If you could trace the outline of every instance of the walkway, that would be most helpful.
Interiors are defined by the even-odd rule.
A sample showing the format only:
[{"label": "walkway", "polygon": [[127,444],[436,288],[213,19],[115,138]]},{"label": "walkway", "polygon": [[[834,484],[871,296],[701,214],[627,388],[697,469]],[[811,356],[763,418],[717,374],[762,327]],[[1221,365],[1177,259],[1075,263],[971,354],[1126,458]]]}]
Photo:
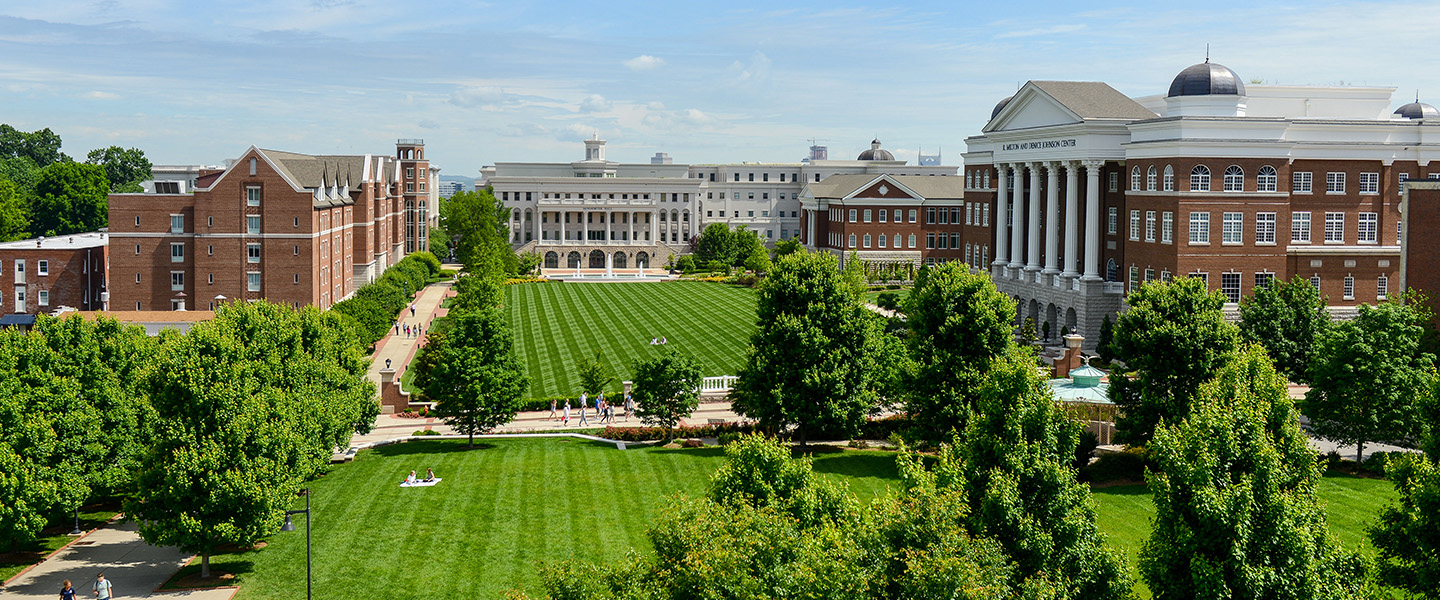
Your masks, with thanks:
[{"label": "walkway", "polygon": [[386,360],[391,359],[397,382],[417,350],[422,344],[424,337],[419,335],[408,337],[403,333],[403,328],[406,324],[428,328],[433,320],[448,313],[448,309],[439,308],[444,299],[449,296],[453,285],[453,280],[430,285],[424,288],[413,301],[416,311],[415,315],[411,316],[408,306],[400,315],[401,333],[397,335],[393,326],[387,335],[376,343],[376,347],[368,374],[370,379],[380,386],[380,371],[386,367]]},{"label": "walkway", "polygon": [[133,522],[126,521],[109,524],[90,533],[19,576],[11,584],[0,589],[0,598],[47,600],[56,598],[63,581],[69,579],[83,598],[92,598],[91,586],[98,572],[104,572],[119,598],[184,598],[198,600],[228,600],[235,593],[235,588],[224,588],[156,593],[154,591],[188,562],[191,556],[172,547],[153,547],[141,539]]}]

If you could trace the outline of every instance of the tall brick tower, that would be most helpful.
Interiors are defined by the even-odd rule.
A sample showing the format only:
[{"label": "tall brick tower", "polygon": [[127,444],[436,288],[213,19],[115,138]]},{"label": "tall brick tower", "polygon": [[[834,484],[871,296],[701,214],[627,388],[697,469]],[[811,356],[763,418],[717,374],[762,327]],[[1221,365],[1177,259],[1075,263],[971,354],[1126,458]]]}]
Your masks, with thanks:
[{"label": "tall brick tower", "polygon": [[[406,254],[425,249],[419,246],[419,241],[422,236],[420,230],[427,221],[429,208],[428,204],[430,181],[429,163],[425,156],[424,141],[420,139],[397,139],[397,160],[399,164],[403,189],[401,209],[404,215],[404,229],[391,241],[395,250],[392,255],[392,264]],[[403,242],[403,252],[398,250]]]}]

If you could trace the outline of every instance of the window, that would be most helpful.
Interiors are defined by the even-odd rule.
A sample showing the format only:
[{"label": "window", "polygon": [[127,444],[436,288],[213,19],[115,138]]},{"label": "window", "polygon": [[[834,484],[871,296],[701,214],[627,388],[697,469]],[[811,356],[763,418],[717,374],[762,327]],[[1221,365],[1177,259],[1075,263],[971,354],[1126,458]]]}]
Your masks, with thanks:
[{"label": "window", "polygon": [[1145,241],[1155,243],[1156,235],[1156,218],[1157,214],[1154,210],[1145,212]]},{"label": "window", "polygon": [[935,233],[926,233],[926,249],[935,249]]},{"label": "window", "polygon": [[926,224],[936,224],[936,213],[935,208],[931,207],[926,209]]},{"label": "window", "polygon": [[973,224],[975,213],[976,213],[974,204],[968,202],[965,203],[964,224],[968,226]]},{"label": "window", "polygon": [[1163,190],[1168,192],[1170,191],[1174,191],[1174,173],[1172,165],[1166,165],[1163,172]]},{"label": "window", "polygon": [[965,184],[966,188],[972,188],[976,186],[974,186],[975,178],[973,172],[966,170],[966,182]]},{"label": "window", "polygon": [[960,232],[952,232],[949,234],[950,242],[949,249],[960,249]]},{"label": "window", "polygon": [[1157,188],[1157,170],[1152,164],[1148,169],[1146,175],[1146,191],[1155,191]]},{"label": "window", "polygon": [[1237,212],[1224,212],[1222,215],[1222,244],[1230,245],[1243,243],[1243,213]]},{"label": "window", "polygon": [[298,284],[299,282],[299,276],[296,272],[293,276],[293,283]]},{"label": "window", "polygon": [[256,292],[260,291],[261,279],[261,274],[258,272],[247,272],[247,291]]},{"label": "window", "polygon": [[848,245],[849,248],[855,248],[856,244],[857,236],[854,234],[850,234],[848,240],[849,244]]},{"label": "window", "polygon": [[1403,193],[1409,178],[1409,173],[1399,173],[1398,178],[1398,192]]},{"label": "window", "polygon": [[1383,300],[1387,299],[1388,293],[1388,276],[1382,275],[1377,278],[1377,300]]},{"label": "window", "polygon": [[747,217],[749,217],[753,218],[755,216],[753,210],[749,210],[748,212],[747,210]]},{"label": "window", "polygon": [[246,219],[247,225],[247,234],[256,235],[260,233],[260,215],[247,215]]},{"label": "window", "polygon": [[1242,168],[1237,165],[1232,165],[1226,168],[1223,177],[1223,189],[1227,192],[1240,192],[1244,191],[1244,173]]},{"label": "window", "polygon": [[1228,302],[1233,303],[1238,303],[1240,299],[1241,287],[1241,273],[1222,273],[1221,291],[1227,298]]},{"label": "window", "polygon": [[1256,236],[1255,240],[1257,244],[1276,244],[1276,213],[1272,212],[1256,213]]},{"label": "window", "polygon": [[1354,277],[1348,276],[1343,279],[1343,300],[1354,300]]},{"label": "window", "polygon": [[872,209],[863,209],[863,223],[872,223]]},{"label": "window", "polygon": [[1119,185],[1118,172],[1110,172],[1108,178],[1108,192],[1114,192],[1118,191]]},{"label": "window", "polygon": [[253,157],[249,159],[249,176],[255,176],[257,171],[257,159]]},{"label": "window", "polygon": [[251,263],[256,263],[260,262],[261,248],[260,244],[251,243],[253,244],[247,244],[247,260]]},{"label": "window", "polygon": [[1140,277],[1140,270],[1138,266],[1133,266],[1129,269],[1128,282],[1128,290],[1133,292],[1136,288]]},{"label": "window", "polygon": [[1292,175],[1292,193],[1299,193],[1308,194],[1312,192],[1313,176],[1311,172],[1294,172]]},{"label": "window", "polygon": [[1162,213],[1161,242],[1168,244],[1173,242],[1174,218],[1174,213],[1170,211],[1166,211]]},{"label": "window", "polygon": [[1307,211],[1301,211],[1299,212],[1293,212],[1291,216],[1291,239],[1292,243],[1309,243],[1311,239],[1311,213]]},{"label": "window", "polygon": [[183,291],[184,289],[185,278],[183,272],[171,272],[171,287],[172,291]]},{"label": "window", "polygon": [[917,217],[918,213],[917,209],[910,209],[908,212],[908,223],[917,223]]},{"label": "window", "polygon": [[1318,275],[1314,275],[1308,280],[1315,289],[1319,290],[1321,285],[1321,280]]},{"label": "window", "polygon": [[1344,213],[1336,212],[1327,212],[1325,216],[1325,243],[1336,244],[1344,243]]},{"label": "window", "polygon": [[49,294],[48,290],[39,290],[37,293],[37,301],[40,306],[49,306]]},{"label": "window", "polygon": [[769,180],[769,174],[767,173],[763,173],[762,176],[762,181],[768,182]]},{"label": "window", "polygon": [[983,187],[988,189],[990,186],[990,171],[986,169],[983,173]]},{"label": "window", "polygon": [[142,282],[142,277],[141,273],[136,273],[135,276],[135,281],[137,284]]},{"label": "window", "polygon": [[1190,191],[1210,191],[1210,170],[1204,165],[1196,165],[1192,170],[1190,174]]},{"label": "window", "polygon": [[1256,189],[1260,192],[1273,192],[1277,191],[1278,176],[1275,168],[1267,165],[1260,168],[1257,174],[1256,183]]},{"label": "window", "polygon": [[135,226],[138,227],[141,225],[141,220],[140,216],[136,216],[134,220],[135,222]]},{"label": "window", "polygon": [[207,253],[208,255],[213,256],[214,252],[213,251],[213,245],[207,245]]},{"label": "window", "polygon": [[48,265],[48,260],[40,259],[42,260],[37,260],[37,276],[48,276],[49,272]]},{"label": "window", "polygon": [[888,213],[887,209],[879,209],[878,216],[878,222],[884,223],[888,221]]},{"label": "window", "polygon": [[982,205],[982,226],[990,226],[990,206],[988,203]]},{"label": "window", "polygon": [[1257,290],[1267,288],[1273,283],[1275,277],[1274,273],[1263,272],[1255,274],[1255,283],[1254,288]]},{"label": "window", "polygon": [[1129,240],[1140,240],[1140,219],[1141,211],[1132,209],[1129,216]]},{"label": "window", "polygon": [[1326,177],[1326,194],[1345,194],[1346,173],[1342,172],[1327,172]]},{"label": "window", "polygon": [[917,242],[917,238],[916,234],[909,234],[908,239],[907,247],[912,249],[916,247]]},{"label": "window", "polygon": [[1379,173],[1360,173],[1360,183],[1359,192],[1362,194],[1379,194]]},{"label": "window", "polygon": [[1154,280],[1156,276],[1156,271],[1152,268],[1146,268],[1144,271],[1144,281],[1149,282]]},{"label": "window", "polygon": [[211,274],[207,274],[207,283],[209,284],[213,284],[214,282],[214,277],[213,273],[209,273]]},{"label": "window", "polygon": [[246,187],[246,198],[247,206],[260,206],[261,196],[261,187]]},{"label": "window", "polygon": [[1209,212],[1191,212],[1189,219],[1189,243],[1193,245],[1205,244],[1209,243]]},{"label": "window", "polygon": [[871,234],[865,234],[863,237],[863,248],[871,248],[872,238]]},{"label": "window", "polygon": [[858,211],[855,209],[850,209],[848,212],[848,220],[851,224],[857,222],[857,217]]},{"label": "window", "polygon": [[171,262],[174,263],[183,262],[185,259],[185,247],[183,243],[170,243],[171,255]]},{"label": "window", "polygon": [[298,228],[299,221],[299,217],[294,217],[293,222],[293,227]]},{"label": "window", "polygon": [[888,236],[885,234],[880,234],[877,240],[879,248],[886,248],[887,244]]},{"label": "window", "polygon": [[1141,172],[1139,166],[1132,167],[1130,190],[1137,191],[1141,189]]},{"label": "window", "polygon": [[183,215],[170,215],[170,233],[183,233],[184,229],[184,220]]},{"label": "window", "polygon": [[1112,235],[1117,234],[1118,222],[1118,207],[1109,207],[1108,210],[1107,233]]},{"label": "window", "polygon": [[1359,212],[1357,234],[1359,243],[1378,243],[1378,213],[1372,212]]}]

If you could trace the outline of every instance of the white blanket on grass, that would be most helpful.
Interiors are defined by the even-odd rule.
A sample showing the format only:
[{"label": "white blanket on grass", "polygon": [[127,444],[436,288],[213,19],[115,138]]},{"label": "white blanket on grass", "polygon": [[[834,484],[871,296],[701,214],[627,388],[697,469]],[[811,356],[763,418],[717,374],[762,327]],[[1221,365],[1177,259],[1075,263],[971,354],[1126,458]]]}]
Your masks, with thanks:
[{"label": "white blanket on grass", "polygon": [[428,487],[433,486],[442,481],[442,478],[437,478],[427,481],[423,480],[419,480],[403,482],[398,486],[402,487]]}]

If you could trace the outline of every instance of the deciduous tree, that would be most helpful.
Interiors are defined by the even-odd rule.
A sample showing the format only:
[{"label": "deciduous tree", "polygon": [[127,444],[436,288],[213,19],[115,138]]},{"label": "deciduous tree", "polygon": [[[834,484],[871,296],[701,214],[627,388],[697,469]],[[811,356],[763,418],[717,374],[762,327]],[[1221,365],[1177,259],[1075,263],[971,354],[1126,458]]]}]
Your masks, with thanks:
[{"label": "deciduous tree", "polygon": [[6,158],[15,157],[22,157],[31,161],[38,167],[44,167],[53,163],[70,161],[71,159],[60,151],[62,144],[61,138],[48,128],[30,132],[20,131],[7,124],[0,124],[0,157]]},{"label": "deciduous tree", "polygon": [[1411,456],[1388,461],[1385,475],[1394,482],[1399,498],[1383,509],[1378,520],[1367,532],[1377,551],[1377,577],[1384,583],[1428,600],[1440,599],[1440,469],[1433,456],[1429,459]]},{"label": "deciduous tree", "polygon": [[1114,328],[1113,350],[1131,371],[1111,376],[1110,398],[1122,409],[1116,425],[1118,439],[1133,445],[1147,444],[1161,420],[1175,422],[1189,414],[1189,405],[1200,385],[1209,379],[1229,359],[1238,343],[1239,335],[1236,327],[1226,321],[1222,309],[1226,299],[1219,291],[1210,292],[1202,279],[1181,278],[1170,282],[1150,282],[1131,292],[1127,299],[1131,308],[1120,316]]},{"label": "deciduous tree", "polygon": [[[518,260],[510,245],[507,224],[511,222],[512,212],[493,193],[491,189],[487,188],[471,192],[462,191],[451,196],[441,207],[441,225],[454,241],[457,259],[464,265],[467,272],[473,275],[503,279],[518,272]],[[520,226],[529,227],[530,223],[521,221]]]},{"label": "deciduous tree", "polygon": [[604,358],[602,353],[598,351],[592,355],[582,358],[577,364],[577,373],[581,383],[582,391],[592,397],[604,390],[614,379],[613,372]]},{"label": "deciduous tree", "polygon": [[1156,466],[1148,477],[1156,508],[1153,530],[1140,552],[1140,572],[1156,599],[1344,599],[1357,594],[1364,580],[1362,561],[1343,552],[1327,528],[1324,510],[1314,491],[1321,474],[1315,451],[1309,448],[1288,394],[1285,379],[1278,374],[1262,349],[1252,345],[1233,358],[1199,391],[1186,418],[1165,423],[1150,444]]},{"label": "deciduous tree", "polygon": [[690,415],[699,406],[699,391],[702,381],[701,371],[697,363],[689,356],[677,350],[667,350],[657,357],[634,365],[634,372],[632,394],[635,401],[637,414],[646,425],[663,427],[669,430],[674,428],[681,419]]},{"label": "deciduous tree", "polygon": [[152,177],[151,164],[142,150],[136,148],[124,149],[118,146],[111,146],[106,148],[96,149],[88,153],[86,162],[103,168],[112,193],[135,192],[143,191],[139,183]]},{"label": "deciduous tree", "polygon": [[720,261],[727,265],[732,265],[737,261],[739,246],[735,233],[724,223],[715,222],[707,225],[695,243],[695,260],[702,264],[714,261]]},{"label": "deciduous tree", "polygon": [[1293,382],[1309,383],[1308,372],[1312,354],[1319,339],[1330,325],[1330,319],[1325,300],[1317,288],[1307,280],[1297,275],[1292,281],[1276,281],[1267,286],[1258,286],[1252,295],[1241,302],[1240,308],[1241,320],[1239,325],[1241,336],[1245,341],[1261,344],[1273,359],[1278,370]]},{"label": "deciduous tree", "polygon": [[519,408],[520,398],[528,384],[528,377],[514,352],[512,339],[507,321],[497,308],[463,311],[452,318],[454,326],[426,352],[434,354],[433,365],[426,377],[425,395],[436,401],[436,413],[457,431],[468,435],[472,447],[474,434],[483,433],[512,420]]},{"label": "deciduous tree", "polygon": [[0,175],[0,242],[21,239],[25,236],[30,224],[27,200],[15,183]]},{"label": "deciduous tree", "polygon": [[37,200],[32,212],[32,232],[37,235],[51,236],[93,231],[108,226],[108,195],[110,187],[103,168],[96,165],[68,162],[57,162],[41,169],[36,186]]}]

